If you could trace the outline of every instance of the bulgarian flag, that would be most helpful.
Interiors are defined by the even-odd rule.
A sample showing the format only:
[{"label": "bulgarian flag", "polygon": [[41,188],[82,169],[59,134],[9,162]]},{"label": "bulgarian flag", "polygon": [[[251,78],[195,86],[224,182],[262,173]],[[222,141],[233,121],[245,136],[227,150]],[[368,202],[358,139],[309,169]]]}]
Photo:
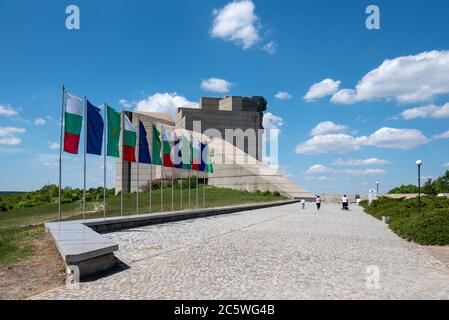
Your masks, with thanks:
[{"label": "bulgarian flag", "polygon": [[64,131],[64,151],[71,154],[78,154],[79,143],[80,139],[81,130],[83,117],[83,104],[81,99],[71,94],[66,92],[65,95]]},{"label": "bulgarian flag", "polygon": [[192,141],[192,170],[194,171],[198,171],[201,161],[201,145],[199,141],[197,139],[193,138]]},{"label": "bulgarian flag", "polygon": [[163,132],[163,166],[166,167],[173,167],[173,163],[171,157],[171,148],[170,137],[170,133],[169,131],[164,129]]},{"label": "bulgarian flag", "polygon": [[153,164],[158,165],[162,165],[161,152],[161,146],[160,133],[154,125],[154,124],[152,126],[152,160]]},{"label": "bulgarian flag", "polygon": [[135,154],[137,134],[136,135],[136,130],[133,126],[131,122],[125,114],[124,115],[124,126],[123,131],[124,129],[123,142],[123,151],[124,153],[123,158],[125,161],[132,162],[136,162],[136,156]]}]

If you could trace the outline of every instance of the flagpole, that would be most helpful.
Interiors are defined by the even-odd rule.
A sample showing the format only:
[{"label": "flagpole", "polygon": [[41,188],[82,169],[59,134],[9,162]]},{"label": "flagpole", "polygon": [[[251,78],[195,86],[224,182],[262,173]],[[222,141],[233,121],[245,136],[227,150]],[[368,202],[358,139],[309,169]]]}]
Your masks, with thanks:
[{"label": "flagpole", "polygon": [[199,168],[201,164],[201,140],[200,143],[199,148],[200,156],[198,167],[198,170],[196,172],[196,208],[198,208],[199,207],[198,202],[198,191],[199,185],[198,187],[199,181]]},{"label": "flagpole", "polygon": [[123,203],[124,183],[123,179],[124,177],[123,166],[124,158],[123,154],[124,146],[124,123],[124,111],[122,108],[121,121],[121,131],[122,149],[122,159],[121,163],[122,167],[121,169],[122,173],[121,178],[121,204],[120,208],[121,212],[121,216],[123,216]]},{"label": "flagpole", "polygon": [[136,206],[137,210],[136,211],[138,215],[139,213],[139,191],[140,187],[139,180],[139,172],[140,154],[140,128],[139,115],[137,115],[137,129],[138,127],[137,133],[137,137],[136,141],[137,147],[137,153],[138,157],[137,162],[137,187],[136,202]]},{"label": "flagpole", "polygon": [[106,181],[107,177],[106,176],[107,152],[107,127],[108,123],[107,116],[107,104],[105,103],[103,104],[104,110],[105,119],[104,121],[105,125],[104,126],[104,135],[103,140],[104,148],[103,146],[104,156],[104,188],[103,192],[104,198],[104,218],[106,218]]},{"label": "flagpole", "polygon": [[198,209],[198,191],[199,185],[198,187],[199,181],[199,177],[198,179],[199,171],[197,171],[196,176],[196,206]]},{"label": "flagpole", "polygon": [[60,222],[62,217],[61,210],[61,199],[62,177],[62,161],[63,139],[63,129],[64,123],[65,101],[65,88],[63,84],[62,89],[62,100],[61,109],[60,130],[60,138],[59,159],[59,176],[58,205],[58,219]]},{"label": "flagpole", "polygon": [[[150,187],[149,204],[149,213],[152,213],[152,183],[153,177],[152,173],[153,165],[153,159],[152,154],[150,151],[151,156],[150,171]],[[154,141],[153,136],[153,122],[150,122],[151,133],[151,137],[152,137],[151,141]],[[154,146],[153,147],[153,142],[151,151],[152,150]]]},{"label": "flagpole", "polygon": [[[206,179],[207,163],[207,157],[205,160],[205,168],[203,174],[203,208],[205,208],[205,201],[206,185]],[[204,149],[207,150],[208,153],[209,151],[208,149]],[[205,147],[208,148],[208,146]]]},{"label": "flagpole", "polygon": [[161,173],[161,183],[160,187],[161,193],[161,206],[160,211],[163,212],[163,170],[164,166],[163,155],[163,142],[164,128],[162,124],[161,126],[161,149],[162,155],[161,160],[162,158]]},{"label": "flagpole", "polygon": [[193,163],[192,150],[193,138],[192,134],[190,134],[189,153],[190,162],[189,179],[189,210],[191,207],[191,183],[192,169]]},{"label": "flagpole", "polygon": [[[174,211],[174,179],[175,169],[174,160],[174,156],[173,154],[172,167],[172,184],[171,201],[172,199],[171,207],[171,211]],[[170,156],[172,156],[172,152],[174,147],[174,143],[172,147],[171,145],[171,149]],[[171,141],[172,136],[172,134],[170,139]],[[174,140],[174,137],[173,138]]]},{"label": "flagpole", "polygon": [[85,95],[84,97],[84,146],[84,181],[83,200],[83,220],[86,220],[86,159],[87,151],[86,153],[87,143],[87,99]]},{"label": "flagpole", "polygon": [[[183,149],[182,151],[183,143],[184,136],[183,134],[182,139],[179,143],[181,144],[181,169],[177,171],[180,171],[181,186],[180,193],[180,209],[182,212],[183,208],[183,172]],[[179,154],[178,155],[179,157]]]}]

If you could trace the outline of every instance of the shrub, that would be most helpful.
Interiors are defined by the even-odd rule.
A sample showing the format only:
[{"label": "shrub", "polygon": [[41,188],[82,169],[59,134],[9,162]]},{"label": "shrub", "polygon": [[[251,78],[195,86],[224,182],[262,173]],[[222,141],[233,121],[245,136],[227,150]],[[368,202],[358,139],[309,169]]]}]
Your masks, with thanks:
[{"label": "shrub", "polygon": [[445,245],[449,244],[449,199],[432,196],[425,196],[421,198],[421,211],[418,211],[418,199],[393,199],[382,197],[374,201],[369,205],[367,201],[363,201],[359,204],[370,214],[379,219],[383,216],[387,216],[391,217],[389,225],[392,230],[400,236],[408,240],[411,240],[424,245]]},{"label": "shrub", "polygon": [[2,202],[4,201],[0,200],[0,212],[3,212],[8,211],[8,208],[6,204]]},{"label": "shrub", "polygon": [[445,245],[449,244],[449,208],[444,209],[434,209],[424,212],[411,214],[408,216],[391,220],[390,226],[392,230],[402,237],[408,240],[412,240],[423,245]]}]

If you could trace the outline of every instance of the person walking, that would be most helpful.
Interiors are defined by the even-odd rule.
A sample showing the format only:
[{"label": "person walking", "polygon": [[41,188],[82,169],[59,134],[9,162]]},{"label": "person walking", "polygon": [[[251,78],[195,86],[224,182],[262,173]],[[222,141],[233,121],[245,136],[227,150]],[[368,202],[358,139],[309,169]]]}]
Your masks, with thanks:
[{"label": "person walking", "polygon": [[301,205],[303,211],[305,208],[306,203],[305,199],[303,199],[301,201]]},{"label": "person walking", "polygon": [[349,209],[349,200],[347,196],[345,194],[342,198],[342,210],[348,211]]},{"label": "person walking", "polygon": [[317,207],[318,212],[319,211],[321,207],[321,199],[319,195],[317,195],[316,198],[315,202]]}]

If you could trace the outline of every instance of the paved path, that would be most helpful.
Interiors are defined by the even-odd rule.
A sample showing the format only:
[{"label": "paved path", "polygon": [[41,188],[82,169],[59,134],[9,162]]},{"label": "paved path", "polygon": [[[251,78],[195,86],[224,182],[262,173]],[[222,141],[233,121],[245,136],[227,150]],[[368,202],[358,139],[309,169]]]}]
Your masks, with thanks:
[{"label": "paved path", "polygon": [[[449,299],[449,270],[418,246],[400,239],[383,224],[363,212],[359,207],[353,206],[351,212],[345,214],[335,205],[324,205],[319,215],[311,206],[302,212],[297,204],[227,215],[138,228],[106,235],[120,244],[120,251],[117,256],[131,268],[89,283],[82,283],[80,288],[58,288],[36,297],[44,299],[264,299],[417,299],[436,298]],[[377,266],[380,273],[379,289],[367,289],[367,270],[368,266]]]}]

